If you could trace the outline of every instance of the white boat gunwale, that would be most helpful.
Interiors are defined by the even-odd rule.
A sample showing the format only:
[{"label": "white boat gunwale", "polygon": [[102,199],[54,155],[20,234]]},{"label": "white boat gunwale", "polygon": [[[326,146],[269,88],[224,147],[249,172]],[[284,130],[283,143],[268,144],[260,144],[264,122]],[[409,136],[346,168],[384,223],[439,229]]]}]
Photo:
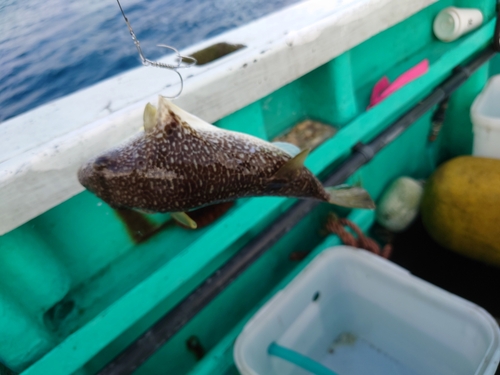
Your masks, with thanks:
[{"label": "white boat gunwale", "polygon": [[[158,93],[168,94],[164,87],[171,85],[174,92],[178,83],[175,76],[158,69],[139,67],[47,104],[0,124],[0,236],[81,192],[84,188],[77,182],[76,171],[85,160],[135,134],[142,123],[143,106],[148,102],[156,104]],[[245,44],[245,48],[211,63],[182,72],[185,79],[184,92],[175,104],[209,122],[214,122],[254,102],[331,60],[380,32],[407,18],[437,0],[310,0],[293,6],[183,50],[181,54],[189,54],[219,42]]]}]

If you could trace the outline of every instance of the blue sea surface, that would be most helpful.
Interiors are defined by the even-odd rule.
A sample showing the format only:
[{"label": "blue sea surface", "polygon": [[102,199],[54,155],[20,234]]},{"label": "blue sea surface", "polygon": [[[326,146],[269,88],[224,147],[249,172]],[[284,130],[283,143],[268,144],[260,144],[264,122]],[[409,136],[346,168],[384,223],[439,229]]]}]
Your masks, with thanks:
[{"label": "blue sea surface", "polygon": [[[0,122],[99,81],[140,65],[140,60],[118,6],[115,0],[0,0]],[[298,1],[293,0],[121,0],[122,4],[147,58],[155,59],[166,53],[164,49],[157,48],[155,44],[168,44],[180,49],[244,24]]]}]

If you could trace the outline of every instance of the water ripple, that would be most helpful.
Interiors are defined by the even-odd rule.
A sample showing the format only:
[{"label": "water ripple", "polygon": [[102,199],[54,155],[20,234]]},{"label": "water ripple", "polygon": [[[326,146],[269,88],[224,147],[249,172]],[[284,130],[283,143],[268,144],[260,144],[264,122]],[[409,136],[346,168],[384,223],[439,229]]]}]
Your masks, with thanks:
[{"label": "water ripple", "polygon": [[[140,64],[137,54],[115,1],[89,0],[84,1],[68,0],[3,0],[0,5],[0,122],[55,99],[127,70]],[[246,23],[300,0],[129,0],[123,0],[122,3],[148,58],[157,59],[163,52],[155,46],[159,43],[169,44],[181,49],[195,43]]]}]

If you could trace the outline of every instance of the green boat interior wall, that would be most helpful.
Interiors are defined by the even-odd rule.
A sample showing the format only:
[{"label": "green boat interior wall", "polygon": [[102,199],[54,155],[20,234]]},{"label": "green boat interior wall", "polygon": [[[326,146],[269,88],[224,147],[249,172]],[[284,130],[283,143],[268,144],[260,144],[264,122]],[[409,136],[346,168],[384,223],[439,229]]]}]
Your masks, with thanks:
[{"label": "green boat interior wall", "polygon": [[[183,298],[293,203],[293,199],[273,198],[256,198],[240,200],[222,217],[206,228],[190,231],[173,224],[169,216],[160,214],[135,217],[135,240],[118,214],[91,193],[83,192],[0,238],[0,362],[2,367],[26,374],[93,374]],[[305,164],[318,176],[324,176],[348,156],[356,142],[369,140],[414,105],[451,74],[454,67],[467,61],[490,42],[493,34],[495,1],[490,0],[441,0],[401,23],[373,37],[306,75],[252,104],[218,121],[216,125],[271,140],[305,119],[314,119],[338,128],[338,133],[313,151]],[[328,212],[349,216],[366,230],[373,222],[373,211],[340,210],[323,203],[286,235],[141,367],[136,374],[236,374],[231,355],[232,343],[246,320],[317,253],[338,240],[323,229]],[[436,142],[428,142],[433,110],[427,113],[348,180],[352,183],[361,183],[376,199],[392,180],[404,174],[424,180],[439,163],[457,155],[471,153],[473,133],[469,115],[470,105],[491,75],[500,73],[500,58],[496,57],[475,73],[450,99],[444,126]],[[439,10],[450,5],[481,8],[486,19],[481,28],[451,43],[441,43],[432,35],[432,22]],[[429,59],[430,69],[427,74],[403,88],[370,110],[366,111],[372,86],[384,75],[391,80],[425,58]],[[206,354],[201,360],[187,348],[186,341],[195,335]],[[310,254],[302,261],[291,260],[290,253]],[[146,239],[137,244],[137,235]]]}]

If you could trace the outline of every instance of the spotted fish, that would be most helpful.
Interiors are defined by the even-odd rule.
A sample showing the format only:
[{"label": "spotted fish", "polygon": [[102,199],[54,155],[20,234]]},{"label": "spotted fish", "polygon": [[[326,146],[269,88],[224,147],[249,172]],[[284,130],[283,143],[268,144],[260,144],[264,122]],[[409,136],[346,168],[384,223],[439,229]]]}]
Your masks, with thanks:
[{"label": "spotted fish", "polygon": [[135,209],[147,212],[172,212],[174,218],[191,227],[197,226],[184,213],[197,208],[243,197],[266,196],[279,196],[315,199],[343,206],[365,208],[374,208],[374,204],[366,191],[358,187],[324,188],[318,180],[303,164],[309,150],[300,151],[289,144],[273,144],[246,134],[220,129],[186,112],[160,95],[158,109],[147,103],[144,113],[144,132],[125,144],[101,154],[81,167],[78,173],[78,178],[81,184],[113,207]]}]

